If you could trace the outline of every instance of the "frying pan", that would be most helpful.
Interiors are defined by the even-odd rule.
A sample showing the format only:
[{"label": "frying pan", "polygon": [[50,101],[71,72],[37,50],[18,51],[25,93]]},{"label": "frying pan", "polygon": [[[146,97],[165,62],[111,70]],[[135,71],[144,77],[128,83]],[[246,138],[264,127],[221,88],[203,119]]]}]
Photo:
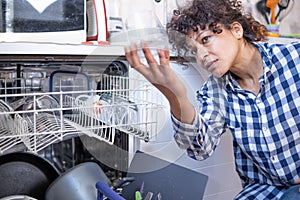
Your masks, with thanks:
[{"label": "frying pan", "polygon": [[45,192],[48,187],[59,175],[59,174],[55,167],[47,160],[40,156],[36,154],[25,152],[15,152],[13,153],[4,154],[0,156],[0,178],[1,182],[0,187],[0,198],[5,197],[12,195],[27,195],[40,200],[44,199]]}]

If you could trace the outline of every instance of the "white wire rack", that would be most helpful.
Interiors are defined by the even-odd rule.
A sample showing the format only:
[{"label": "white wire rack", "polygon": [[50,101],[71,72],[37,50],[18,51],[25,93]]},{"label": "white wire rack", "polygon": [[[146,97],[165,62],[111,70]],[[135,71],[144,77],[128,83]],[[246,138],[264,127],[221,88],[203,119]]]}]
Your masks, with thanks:
[{"label": "white wire rack", "polygon": [[[0,153],[20,144],[25,145],[28,150],[34,152],[38,152],[47,146],[67,138],[84,134],[106,142],[110,144],[114,144],[115,135],[118,130],[144,140],[149,141],[154,139],[157,132],[158,112],[164,108],[162,101],[162,96],[153,97],[155,88],[147,81],[139,79],[131,79],[127,77],[100,75],[88,79],[90,85],[87,89],[83,90],[82,81],[72,81],[78,85],[67,83],[65,79],[57,80],[51,87],[54,87],[49,91],[49,79],[43,78],[45,80],[15,79],[0,79],[1,86],[0,105]],[[99,80],[101,80],[101,88],[96,88],[97,82],[99,86]],[[10,83],[19,81],[19,86]],[[31,84],[34,82],[39,84]]]}]

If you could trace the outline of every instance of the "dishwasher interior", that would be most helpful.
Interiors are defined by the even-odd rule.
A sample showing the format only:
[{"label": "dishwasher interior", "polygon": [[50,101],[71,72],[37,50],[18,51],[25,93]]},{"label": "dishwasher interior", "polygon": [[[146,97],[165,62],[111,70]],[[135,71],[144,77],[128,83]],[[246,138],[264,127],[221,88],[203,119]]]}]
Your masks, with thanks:
[{"label": "dishwasher interior", "polygon": [[109,178],[113,180],[124,176],[129,164],[130,139],[148,141],[153,140],[157,131],[157,123],[158,119],[157,112],[162,106],[161,99],[150,97],[152,88],[149,82],[143,79],[130,77],[128,64],[124,58],[95,60],[87,61],[83,59],[69,57],[59,60],[55,59],[51,60],[27,59],[29,56],[22,56],[19,60],[17,56],[12,60],[8,59],[0,60],[0,155],[12,152],[30,152],[40,155],[50,161],[60,172],[64,172],[74,166],[87,161],[94,161],[98,163]]}]

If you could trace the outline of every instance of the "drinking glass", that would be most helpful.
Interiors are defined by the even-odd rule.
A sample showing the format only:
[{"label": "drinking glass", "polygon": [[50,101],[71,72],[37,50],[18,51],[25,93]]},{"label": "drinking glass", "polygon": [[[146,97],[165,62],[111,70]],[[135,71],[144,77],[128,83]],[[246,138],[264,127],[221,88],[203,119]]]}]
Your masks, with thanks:
[{"label": "drinking glass", "polygon": [[168,48],[168,39],[165,27],[164,28],[159,19],[154,12],[150,11],[146,11],[142,12],[135,12],[128,15],[126,19],[124,19],[124,31],[126,39],[125,38],[127,46],[133,43],[137,44],[138,53],[141,59],[144,60],[144,55],[141,50],[142,46],[142,42],[146,42],[153,55],[157,58],[157,49],[164,49]]},{"label": "drinking glass", "polygon": [[160,21],[154,12],[150,11],[146,11],[142,12],[136,12],[129,15],[128,16],[125,20],[125,30],[128,38],[127,39],[129,43],[135,43],[139,46],[142,41],[143,41],[147,42],[150,48],[160,48],[165,49],[168,44],[168,39],[165,28],[162,25]]}]

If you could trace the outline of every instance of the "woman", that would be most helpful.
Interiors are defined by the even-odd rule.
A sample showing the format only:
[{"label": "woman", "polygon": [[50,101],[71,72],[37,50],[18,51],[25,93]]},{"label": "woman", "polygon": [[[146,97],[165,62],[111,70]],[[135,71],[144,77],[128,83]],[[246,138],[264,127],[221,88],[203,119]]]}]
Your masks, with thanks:
[{"label": "woman", "polygon": [[[180,56],[194,55],[199,65],[207,70],[212,74],[197,93],[197,97],[200,106],[195,109],[188,99],[186,88],[170,68],[169,61],[169,50],[158,49],[159,61],[155,60],[146,43],[143,43],[143,51],[149,66],[143,65],[137,53],[137,49],[135,44],[125,48],[125,55],[130,65],[144,76],[165,95],[170,104],[175,139],[180,147],[186,149],[189,156],[194,159],[202,160],[210,156],[218,145],[221,136],[228,128],[232,134],[235,158],[236,170],[242,181],[243,189],[234,199],[271,199],[279,199],[289,189],[300,183],[300,69],[300,43],[296,43],[284,45],[266,43],[266,28],[253,19],[251,15],[242,13],[241,3],[236,0],[194,0],[193,4],[180,11],[175,11],[171,22],[166,25],[170,41],[177,50]],[[297,190],[293,190],[295,195],[299,195]]]}]

